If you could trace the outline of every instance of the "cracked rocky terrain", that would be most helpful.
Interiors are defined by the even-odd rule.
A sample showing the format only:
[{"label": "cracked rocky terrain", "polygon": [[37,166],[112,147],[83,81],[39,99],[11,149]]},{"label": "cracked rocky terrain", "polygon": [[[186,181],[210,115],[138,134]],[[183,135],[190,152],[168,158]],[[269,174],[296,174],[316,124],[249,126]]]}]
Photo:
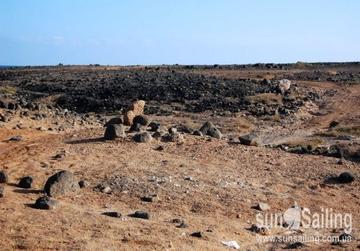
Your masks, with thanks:
[{"label": "cracked rocky terrain", "polygon": [[[294,64],[273,64],[239,65],[123,67],[111,66],[73,66],[0,68],[0,250],[229,250],[234,242],[243,250],[279,250],[284,249],[317,250],[352,250],[360,248],[359,218],[360,194],[360,63],[324,63],[314,64],[298,63]],[[322,228],[308,228],[303,225],[294,230],[285,224],[268,226],[257,223],[257,215],[283,213],[295,205],[315,213],[329,207],[336,213],[351,214],[352,230],[347,236],[345,225]],[[279,241],[259,241],[259,238],[275,236],[331,236],[341,239],[323,242]]]}]

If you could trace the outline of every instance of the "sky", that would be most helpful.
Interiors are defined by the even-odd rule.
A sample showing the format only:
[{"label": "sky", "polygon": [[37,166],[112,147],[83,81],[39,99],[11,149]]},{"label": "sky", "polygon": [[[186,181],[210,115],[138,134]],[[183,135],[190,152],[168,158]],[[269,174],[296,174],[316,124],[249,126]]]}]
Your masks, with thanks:
[{"label": "sky", "polygon": [[140,65],[177,64],[231,64],[264,63],[318,62],[360,61],[360,1],[355,0],[173,0],[0,0],[0,65],[53,65],[61,63],[66,64]]}]

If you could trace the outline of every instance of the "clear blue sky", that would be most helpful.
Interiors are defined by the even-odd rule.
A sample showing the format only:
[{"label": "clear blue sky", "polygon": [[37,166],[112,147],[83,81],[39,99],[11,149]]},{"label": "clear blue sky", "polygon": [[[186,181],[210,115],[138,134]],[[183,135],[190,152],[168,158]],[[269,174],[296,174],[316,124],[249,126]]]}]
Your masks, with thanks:
[{"label": "clear blue sky", "polygon": [[325,61],[360,61],[360,1],[355,0],[191,0],[0,0],[0,65],[46,65],[62,63],[67,64],[118,64],[122,65],[137,64],[224,64],[268,62]]}]

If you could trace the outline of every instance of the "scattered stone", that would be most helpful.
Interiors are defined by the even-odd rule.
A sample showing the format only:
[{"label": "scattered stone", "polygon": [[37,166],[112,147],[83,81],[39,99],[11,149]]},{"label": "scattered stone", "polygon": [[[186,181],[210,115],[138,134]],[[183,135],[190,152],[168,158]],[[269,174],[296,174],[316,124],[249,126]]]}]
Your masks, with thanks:
[{"label": "scattered stone", "polygon": [[194,181],[194,178],[191,176],[186,176],[185,175],[184,180],[190,181]]},{"label": "scattered stone", "polygon": [[116,218],[120,218],[122,216],[121,213],[113,211],[114,212],[106,212],[102,213],[103,215]]},{"label": "scattered stone", "polygon": [[42,131],[46,131],[46,128],[44,127],[38,127],[37,130]]},{"label": "scattered stone", "polygon": [[183,219],[177,218],[174,219],[173,220],[172,218],[171,223],[178,224],[176,227],[179,228],[187,228],[188,226]]},{"label": "scattered stone", "polygon": [[283,95],[289,90],[290,90],[291,85],[291,81],[287,79],[283,79],[279,81],[278,88],[281,94]]},{"label": "scattered stone", "polygon": [[140,132],[141,130],[142,125],[138,123],[133,123],[130,128],[129,131],[132,132]]},{"label": "scattered stone", "polygon": [[296,242],[288,244],[286,248],[289,249],[296,249],[300,248],[305,247],[305,246],[306,245],[301,242]]},{"label": "scattered stone", "polygon": [[52,210],[56,208],[57,204],[58,204],[56,200],[54,200],[47,196],[43,196],[39,198],[35,201],[34,208],[38,209],[47,210]]},{"label": "scattered stone", "polygon": [[338,126],[340,122],[333,120],[335,121],[331,121],[329,125],[329,128],[333,128],[337,126],[337,124]]},{"label": "scattered stone", "polygon": [[139,115],[135,116],[133,120],[133,124],[139,124],[143,126],[147,126],[149,122],[148,118],[146,117],[148,116],[142,115]]},{"label": "scattered stone", "polygon": [[221,243],[226,246],[230,248],[238,250],[239,248],[240,250],[240,247],[238,243],[236,241],[232,240],[233,241],[222,241]]},{"label": "scattered stone", "polygon": [[339,158],[337,162],[338,165],[342,165],[344,162],[344,158]]},{"label": "scattered stone", "polygon": [[152,122],[147,126],[150,127],[150,131],[154,131],[154,132],[160,129],[160,125],[161,126],[159,122]]},{"label": "scattered stone", "polygon": [[163,133],[159,132],[161,131],[157,131],[153,133],[152,137],[158,140],[159,139],[163,136]]},{"label": "scattered stone", "polygon": [[179,224],[183,222],[183,219],[177,218],[175,218],[171,220],[171,223],[178,224]]},{"label": "scattered stone", "polygon": [[0,198],[4,197],[5,191],[4,187],[2,186],[0,186]]},{"label": "scattered stone", "polygon": [[155,193],[154,195],[144,196],[140,198],[142,201],[147,202],[154,202],[158,200],[158,197]]},{"label": "scattered stone", "polygon": [[8,181],[8,177],[7,173],[3,170],[0,170],[0,183],[7,183]]},{"label": "scattered stone", "polygon": [[253,224],[250,228],[249,230],[256,233],[263,235],[268,235],[269,233],[269,229],[265,226],[258,224]]},{"label": "scattered stone", "polygon": [[165,149],[163,145],[161,145],[156,148],[154,149],[158,151],[163,151]]},{"label": "scattered stone", "polygon": [[197,130],[196,129],[193,133],[193,135],[198,136],[203,136],[203,133],[201,131]]},{"label": "scattered stone", "polygon": [[152,137],[150,133],[148,132],[142,132],[144,133],[139,133],[135,135],[134,135],[133,139],[135,142],[142,143],[147,143],[151,141],[152,139]]},{"label": "scattered stone", "polygon": [[88,182],[84,180],[80,180],[79,183],[78,182],[80,188],[85,188],[89,186],[89,183]]},{"label": "scattered stone", "polygon": [[63,160],[65,158],[66,152],[64,151],[61,152],[52,157],[53,160]]},{"label": "scattered stone", "polygon": [[259,202],[256,207],[256,209],[257,209],[261,211],[266,211],[270,209],[270,206],[266,203]]},{"label": "scattered stone", "polygon": [[183,220],[179,225],[175,226],[178,228],[187,228],[188,226]]},{"label": "scattered stone", "polygon": [[33,180],[33,178],[29,176],[24,176],[26,177],[21,178],[19,182],[18,187],[27,189],[31,188]]},{"label": "scattered stone", "polygon": [[170,133],[163,136],[162,139],[162,140],[166,142],[170,142],[183,143],[185,140],[184,135],[180,133],[176,132],[177,133],[170,134]]},{"label": "scattered stone", "polygon": [[113,191],[112,190],[109,186],[104,187],[101,191],[102,193],[109,194]]},{"label": "scattered stone", "polygon": [[350,183],[354,181],[355,179],[355,178],[352,173],[348,172],[344,172],[340,174],[337,179],[339,183]]},{"label": "scattered stone", "polygon": [[256,135],[252,133],[245,135],[239,137],[239,140],[241,144],[251,146],[258,146],[259,144],[258,140]]},{"label": "scattered stone", "polygon": [[198,231],[199,232],[194,232],[190,234],[190,236],[199,238],[203,238],[204,236],[204,234],[202,232]]},{"label": "scattered stone", "polygon": [[137,211],[134,213],[129,215],[130,217],[137,218],[146,219],[150,219],[150,214],[148,212],[142,211]]},{"label": "scattered stone", "polygon": [[9,121],[11,119],[9,117],[3,114],[0,114],[0,121],[5,123]]},{"label": "scattered stone", "polygon": [[176,126],[177,131],[183,133],[192,134],[194,130],[195,129],[193,129],[190,127],[184,124],[181,124]]},{"label": "scattered stone", "polygon": [[220,139],[222,138],[222,135],[220,131],[216,128],[212,122],[207,121],[207,122],[203,123],[205,124],[198,130],[204,135],[208,135],[215,138]]},{"label": "scattered stone", "polygon": [[336,245],[341,245],[347,242],[349,242],[355,239],[353,236],[347,233],[343,233],[339,236],[338,240],[335,241],[331,244]]},{"label": "scattered stone", "polygon": [[177,132],[177,128],[175,127],[170,127],[168,130],[169,134],[176,134]]},{"label": "scattered stone", "polygon": [[350,241],[354,239],[355,238],[351,235],[347,233],[343,233],[339,236],[339,240],[343,242]]},{"label": "scattered stone", "polygon": [[80,188],[78,182],[75,177],[71,172],[67,171],[64,170],[57,173],[48,178],[48,179],[44,187],[44,191],[48,196],[52,196],[65,195],[78,192]]},{"label": "scattered stone", "polygon": [[104,124],[104,127],[106,127],[112,124],[122,124],[123,122],[121,118],[119,117],[115,117],[113,118],[112,118],[107,122]]},{"label": "scattered stone", "polygon": [[19,135],[18,136],[14,136],[8,139],[8,141],[18,142],[23,140],[23,137]]},{"label": "scattered stone", "polygon": [[107,126],[104,135],[104,139],[107,140],[113,140],[117,138],[122,138],[126,137],[125,129],[123,125],[119,124],[111,124]]}]

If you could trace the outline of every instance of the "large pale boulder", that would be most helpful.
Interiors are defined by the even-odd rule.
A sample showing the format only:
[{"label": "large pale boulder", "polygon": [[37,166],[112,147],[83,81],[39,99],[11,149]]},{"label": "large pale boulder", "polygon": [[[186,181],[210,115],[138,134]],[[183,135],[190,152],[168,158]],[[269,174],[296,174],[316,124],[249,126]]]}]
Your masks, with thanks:
[{"label": "large pale boulder", "polygon": [[124,124],[130,126],[133,124],[133,121],[135,117],[143,114],[144,113],[145,101],[141,100],[140,100],[133,102],[127,111],[125,111],[124,116]]},{"label": "large pale boulder", "polygon": [[291,86],[291,81],[287,79],[283,79],[279,81],[278,88],[280,90],[281,94],[285,94],[285,92],[289,90]]}]

